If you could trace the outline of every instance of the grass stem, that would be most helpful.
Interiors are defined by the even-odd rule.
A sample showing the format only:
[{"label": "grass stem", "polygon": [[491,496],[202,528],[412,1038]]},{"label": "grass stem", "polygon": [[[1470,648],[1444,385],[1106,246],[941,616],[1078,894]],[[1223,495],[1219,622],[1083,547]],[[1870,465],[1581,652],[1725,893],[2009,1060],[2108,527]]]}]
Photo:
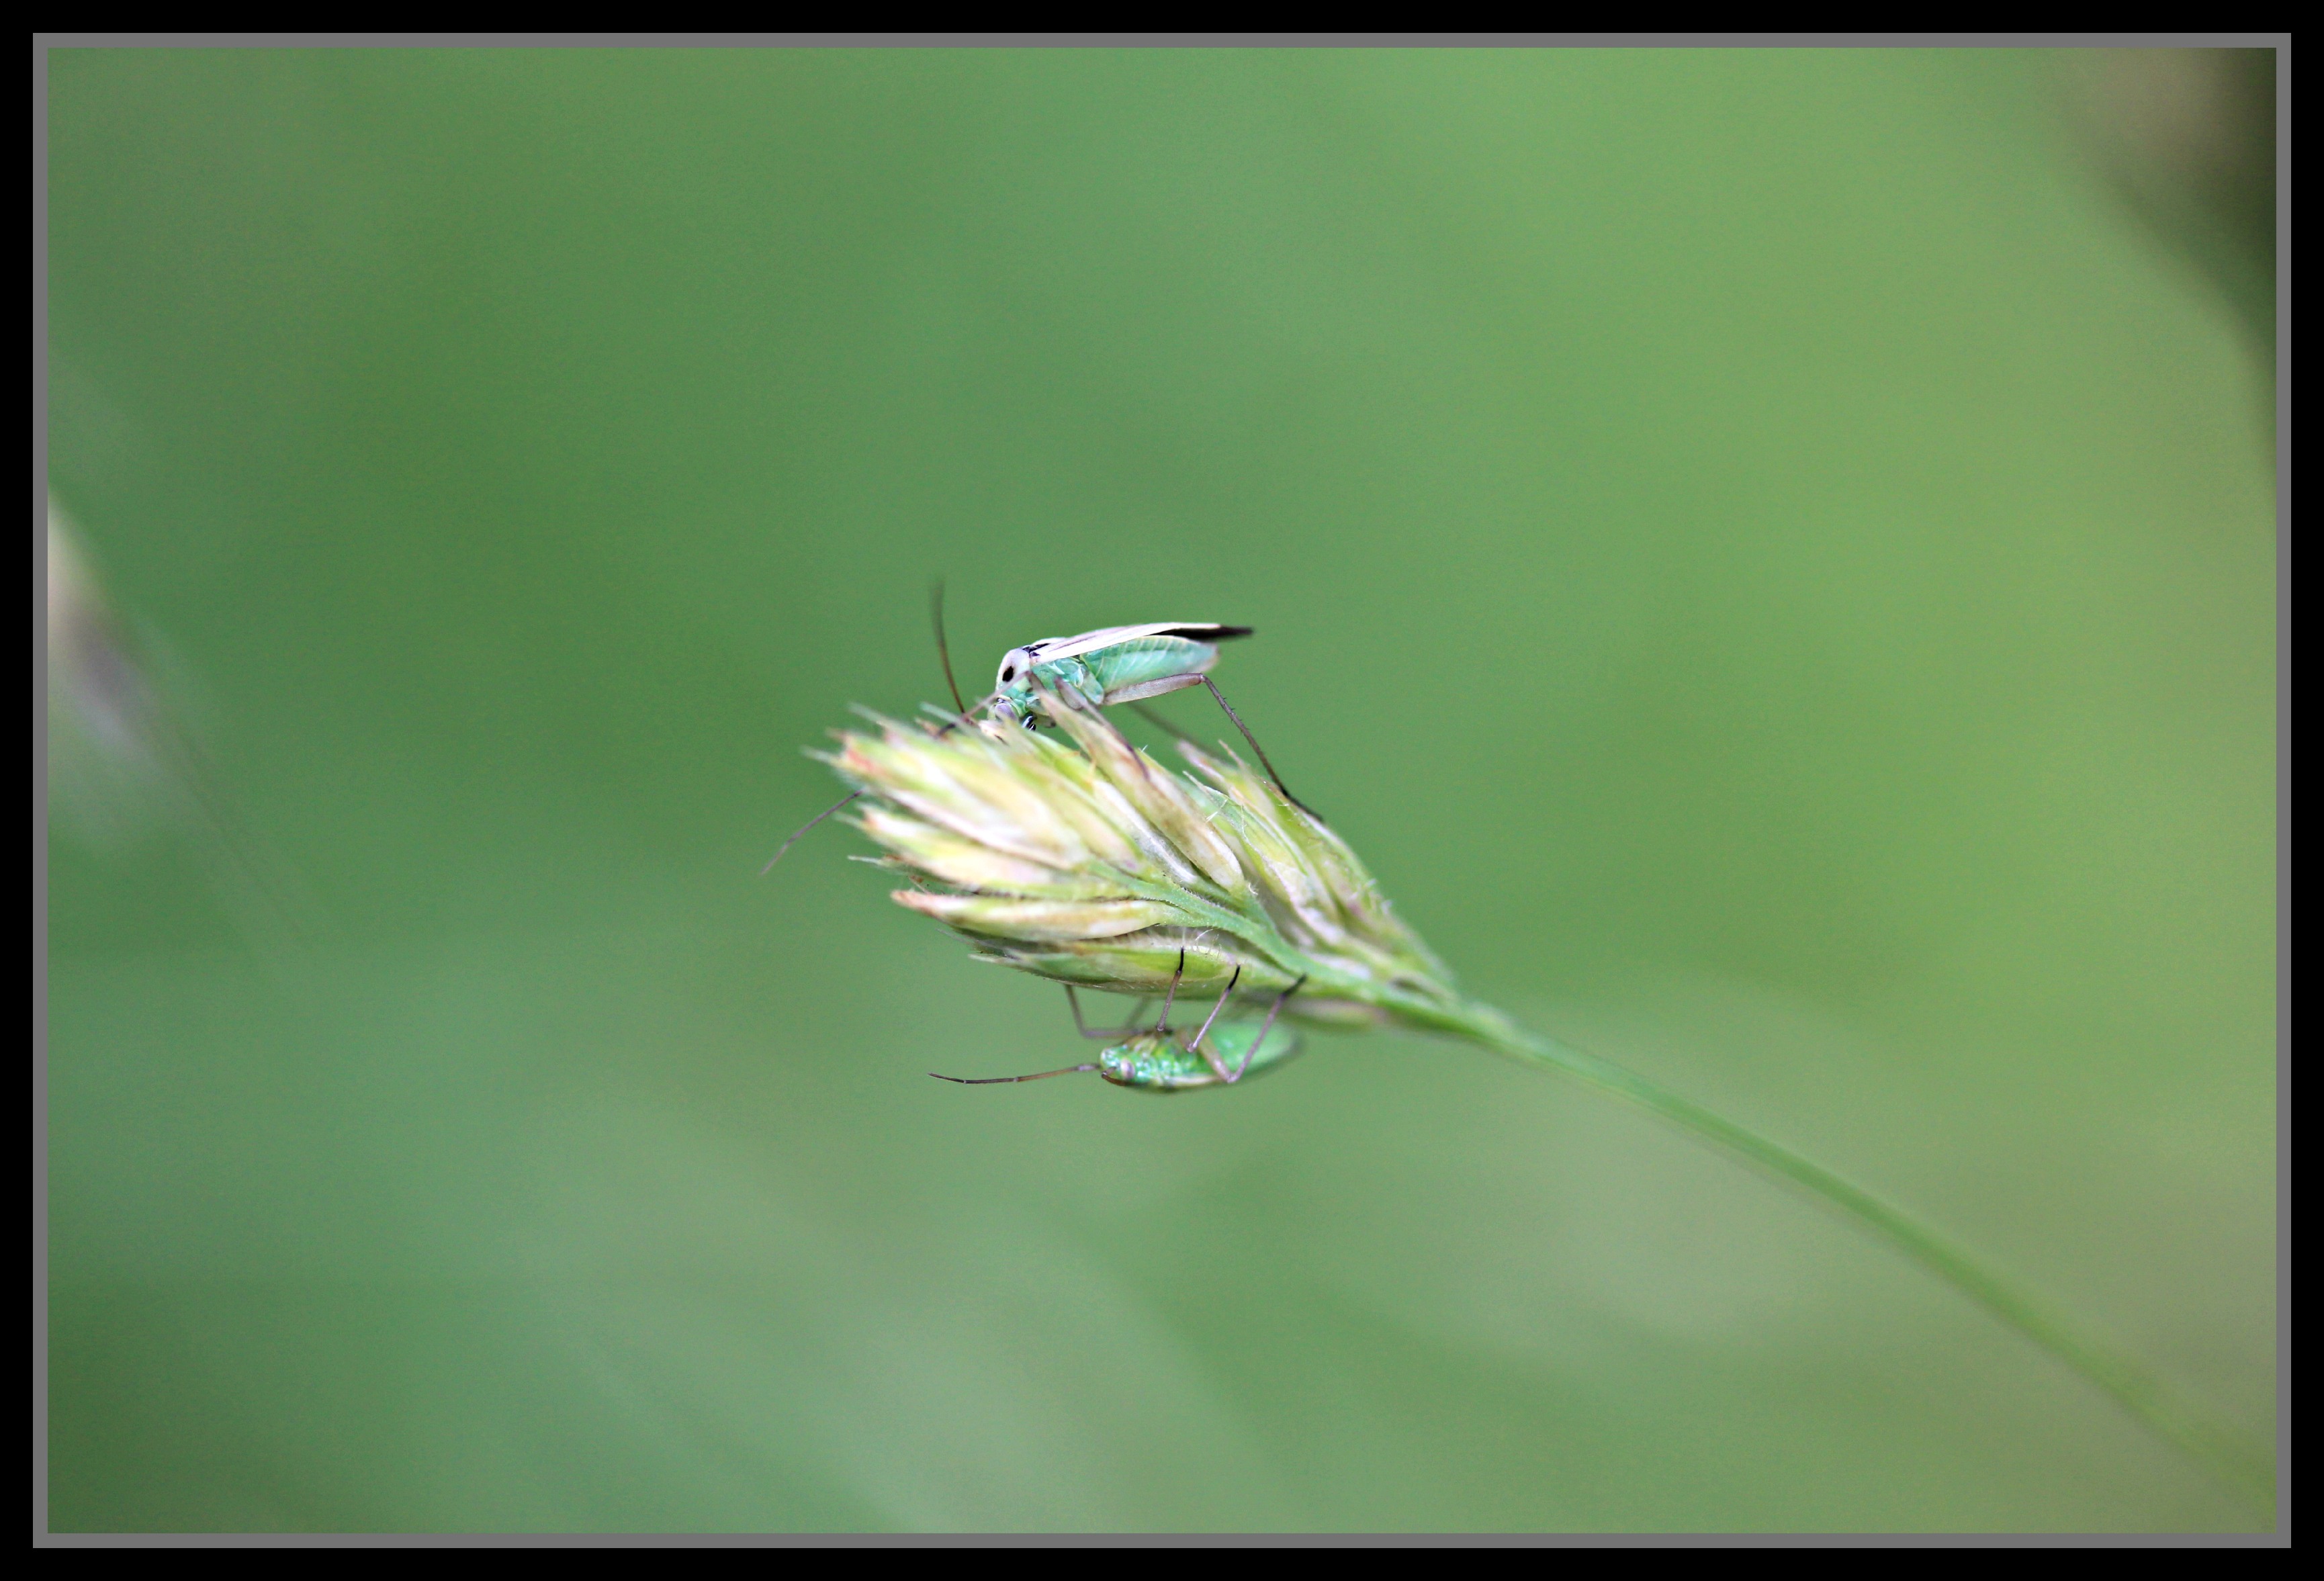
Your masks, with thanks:
[{"label": "grass stem", "polygon": [[2198,1463],[2222,1486],[2271,1523],[2277,1505],[2273,1453],[2191,1400],[2150,1366],[2021,1288],[1904,1210],[1812,1161],[1605,1059],[1529,1032],[1492,1008],[1472,1003],[1434,1016],[1443,1030],[1471,1040],[1520,1063],[1555,1071],[1637,1108],[1803,1191],[1913,1259],[2102,1391],[2144,1426]]}]

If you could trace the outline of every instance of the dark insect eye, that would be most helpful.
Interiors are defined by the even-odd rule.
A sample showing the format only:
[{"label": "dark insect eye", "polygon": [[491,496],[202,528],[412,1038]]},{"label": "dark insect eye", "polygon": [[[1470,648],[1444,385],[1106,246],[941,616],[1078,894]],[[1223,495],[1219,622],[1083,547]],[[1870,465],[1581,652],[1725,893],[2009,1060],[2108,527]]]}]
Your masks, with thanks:
[{"label": "dark insect eye", "polygon": [[1008,666],[1003,669],[1001,676],[1002,681],[1006,683],[1013,681],[1015,674],[1013,666]]}]

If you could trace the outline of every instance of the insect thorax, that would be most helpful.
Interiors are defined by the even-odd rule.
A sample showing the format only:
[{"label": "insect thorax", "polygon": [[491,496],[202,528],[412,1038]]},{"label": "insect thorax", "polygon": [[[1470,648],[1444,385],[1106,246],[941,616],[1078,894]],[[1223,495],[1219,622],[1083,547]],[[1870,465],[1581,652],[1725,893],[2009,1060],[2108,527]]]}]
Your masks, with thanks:
[{"label": "insect thorax", "polygon": [[[1015,670],[1016,680],[999,685],[999,700],[1012,708],[1020,718],[1047,713],[1037,687],[1063,694],[1095,707],[1104,701],[1105,689],[1080,657],[1072,657],[1020,666],[1004,662],[1001,674]],[[1020,652],[1010,655],[1011,659],[1019,658]]]}]

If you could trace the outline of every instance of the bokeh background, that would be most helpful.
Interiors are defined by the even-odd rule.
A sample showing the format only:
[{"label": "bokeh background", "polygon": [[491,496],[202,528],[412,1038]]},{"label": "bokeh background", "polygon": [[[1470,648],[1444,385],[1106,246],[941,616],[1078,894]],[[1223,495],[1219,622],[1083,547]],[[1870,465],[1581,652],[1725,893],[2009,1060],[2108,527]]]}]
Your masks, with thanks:
[{"label": "bokeh background", "polygon": [[1162,1101],[1083,1080],[977,1092],[926,1079],[1053,1066],[1077,1047],[1054,987],[988,969],[897,906],[841,826],[757,869],[835,786],[803,753],[857,703],[898,712],[942,695],[924,600],[941,574],[969,685],[1019,640],[1157,618],[1252,623],[1219,675],[1272,753],[1480,997],[1725,1108],[1911,1206],[2144,1354],[2257,1437],[2273,1435],[2275,610],[2273,373],[2270,58],[1888,51],[115,51],[49,56],[49,478],[82,559],[51,653],[48,1078],[50,1520],[57,1530],[2223,1529],[2258,1521],[2048,1358],[1895,1256],[1779,1188],[1545,1076],[1408,1035],[1337,1036],[1255,1088]]}]

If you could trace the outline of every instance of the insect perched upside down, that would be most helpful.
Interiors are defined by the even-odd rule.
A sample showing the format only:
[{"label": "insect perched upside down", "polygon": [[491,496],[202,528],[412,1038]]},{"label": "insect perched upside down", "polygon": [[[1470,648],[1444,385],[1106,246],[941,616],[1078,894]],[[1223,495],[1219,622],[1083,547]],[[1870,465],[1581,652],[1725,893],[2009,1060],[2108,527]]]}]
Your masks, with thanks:
[{"label": "insect perched upside down", "polygon": [[1277,996],[1262,1023],[1217,1024],[1240,975],[1240,967],[1192,1039],[1168,1026],[1169,1010],[1185,968],[1183,950],[1158,1021],[1153,1027],[1091,1028],[1084,1024],[1073,988],[1065,989],[1077,1028],[1084,1038],[1110,1040],[1095,1062],[1021,1076],[967,1079],[929,1073],[936,1079],[964,1084],[1014,1083],[1093,1071],[1110,1083],[1149,1091],[1170,1092],[1235,1083],[1284,1063],[1301,1051],[1302,1042],[1296,1028],[1276,1026],[1282,1007],[1305,980],[1304,977]]}]

